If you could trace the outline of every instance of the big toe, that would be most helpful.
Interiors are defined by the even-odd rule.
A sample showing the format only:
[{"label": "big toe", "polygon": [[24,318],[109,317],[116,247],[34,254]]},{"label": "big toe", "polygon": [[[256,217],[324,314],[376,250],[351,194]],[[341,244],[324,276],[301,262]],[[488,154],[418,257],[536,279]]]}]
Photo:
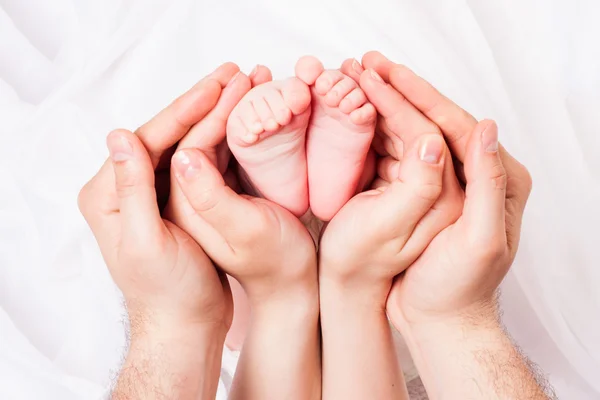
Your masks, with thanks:
[{"label": "big toe", "polygon": [[284,101],[286,105],[292,112],[295,116],[301,114],[307,110],[310,104],[311,98],[310,90],[306,83],[297,78],[289,78],[284,82],[281,90]]},{"label": "big toe", "polygon": [[313,85],[317,79],[324,70],[324,66],[316,57],[312,56],[302,56],[298,61],[296,65],[295,70],[296,76],[308,85]]}]

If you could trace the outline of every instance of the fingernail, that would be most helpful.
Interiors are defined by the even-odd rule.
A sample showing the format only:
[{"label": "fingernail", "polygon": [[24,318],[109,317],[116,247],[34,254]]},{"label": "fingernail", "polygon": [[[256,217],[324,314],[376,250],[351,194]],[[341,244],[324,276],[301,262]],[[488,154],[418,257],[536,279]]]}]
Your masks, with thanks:
[{"label": "fingernail", "polygon": [[257,73],[260,66],[260,64],[259,64],[257,65],[256,65],[250,73],[249,76],[249,78],[253,78]]},{"label": "fingernail", "polygon": [[441,138],[432,138],[426,139],[422,145],[420,153],[420,159],[425,162],[429,164],[438,164],[441,158],[443,150],[443,142]]},{"label": "fingernail", "polygon": [[495,123],[491,123],[481,134],[482,145],[486,152],[493,153],[498,151],[498,132],[497,127]]},{"label": "fingernail", "polygon": [[119,135],[117,139],[110,140],[109,151],[111,159],[115,162],[120,162],[129,160],[133,158],[133,148],[131,144],[125,136]]},{"label": "fingernail", "polygon": [[359,62],[355,59],[354,59],[351,66],[354,71],[358,74],[361,75],[364,70]]},{"label": "fingernail", "polygon": [[176,160],[175,165],[178,174],[185,179],[189,179],[195,177],[199,173],[201,166],[200,159],[199,161],[196,157],[192,157],[184,150],[178,151],[175,155]]},{"label": "fingernail", "polygon": [[241,73],[241,71],[238,71],[231,79],[226,86],[227,87],[228,87],[232,86]]},{"label": "fingernail", "polygon": [[380,75],[375,71],[371,69],[372,70],[369,70],[370,75],[372,79],[378,82],[383,83],[385,83],[384,82]]}]

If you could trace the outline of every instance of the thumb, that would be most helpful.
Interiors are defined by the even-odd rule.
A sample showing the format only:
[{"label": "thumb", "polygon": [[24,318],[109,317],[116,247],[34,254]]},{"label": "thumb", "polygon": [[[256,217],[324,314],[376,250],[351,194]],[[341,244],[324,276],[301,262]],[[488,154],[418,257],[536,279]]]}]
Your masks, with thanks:
[{"label": "thumb", "polygon": [[236,194],[225,182],[223,177],[203,152],[197,149],[189,148],[178,151],[173,157],[172,163],[174,168],[175,176],[182,192],[195,212],[210,225],[227,241],[232,245],[237,240],[243,238],[244,232],[240,230],[240,225],[248,225],[248,219],[256,214],[256,209],[250,201]]},{"label": "thumb", "polygon": [[507,175],[499,153],[498,128],[494,121],[484,120],[477,124],[469,140],[464,165],[466,180],[466,200],[463,215],[468,225],[474,228],[474,234],[484,243],[493,238],[497,239],[497,235],[505,236],[505,210]]},{"label": "thumb", "polygon": [[400,167],[398,179],[392,182],[382,195],[381,201],[387,203],[380,206],[381,214],[385,214],[380,223],[389,229],[384,228],[384,232],[390,232],[392,236],[396,236],[411,233],[422,218],[433,206],[441,194],[446,147],[442,137],[438,134],[427,134],[420,137],[404,159]]},{"label": "thumb", "polygon": [[118,199],[122,233],[123,237],[143,241],[147,238],[155,238],[156,233],[162,229],[163,225],[158,206],[156,196],[153,165],[147,150],[136,135],[126,130],[117,130],[110,133],[107,138],[107,143],[115,175],[115,186]]}]

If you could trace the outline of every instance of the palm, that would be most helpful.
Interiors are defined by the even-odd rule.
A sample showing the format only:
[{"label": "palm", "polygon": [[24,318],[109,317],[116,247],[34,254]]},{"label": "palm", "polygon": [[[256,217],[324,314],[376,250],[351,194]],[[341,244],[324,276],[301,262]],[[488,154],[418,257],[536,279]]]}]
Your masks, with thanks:
[{"label": "palm", "polygon": [[[169,284],[173,291],[172,295],[179,298],[181,302],[189,303],[188,309],[198,309],[205,313],[201,316],[204,320],[223,321],[230,325],[232,319],[233,307],[230,289],[226,278],[218,272],[213,263],[202,249],[190,236],[177,226],[165,220],[165,225],[171,236],[175,249],[170,256],[174,261],[168,264],[173,266],[170,271],[163,271],[165,280],[175,281],[173,285]],[[206,315],[205,310],[211,310],[211,315]]]}]

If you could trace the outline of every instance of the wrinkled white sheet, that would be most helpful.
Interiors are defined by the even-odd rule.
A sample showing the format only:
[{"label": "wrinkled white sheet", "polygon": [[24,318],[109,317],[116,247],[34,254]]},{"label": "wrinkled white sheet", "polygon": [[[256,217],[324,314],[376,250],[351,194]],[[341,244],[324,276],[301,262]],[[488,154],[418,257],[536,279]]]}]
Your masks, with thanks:
[{"label": "wrinkled white sheet", "polygon": [[[308,52],[335,68],[345,57],[356,56],[375,48],[398,61],[406,63],[479,118],[495,118],[501,126],[501,140],[532,172],[535,188],[529,203],[519,256],[502,289],[506,325],[525,352],[547,372],[562,399],[600,399],[600,293],[600,264],[597,259],[600,219],[600,127],[597,116],[600,109],[600,3],[596,0],[506,0],[499,2],[468,0],[314,0],[292,1],[264,0],[88,0],[0,0],[0,355],[0,399],[87,399],[104,397],[122,357],[124,342],[120,297],[109,277],[91,234],[77,211],[76,194],[105,158],[104,136],[115,127],[135,128],[223,61],[236,61],[247,72],[258,62],[270,66],[278,78],[292,73],[295,59]],[[224,398],[236,359],[226,351],[220,398]]]}]

